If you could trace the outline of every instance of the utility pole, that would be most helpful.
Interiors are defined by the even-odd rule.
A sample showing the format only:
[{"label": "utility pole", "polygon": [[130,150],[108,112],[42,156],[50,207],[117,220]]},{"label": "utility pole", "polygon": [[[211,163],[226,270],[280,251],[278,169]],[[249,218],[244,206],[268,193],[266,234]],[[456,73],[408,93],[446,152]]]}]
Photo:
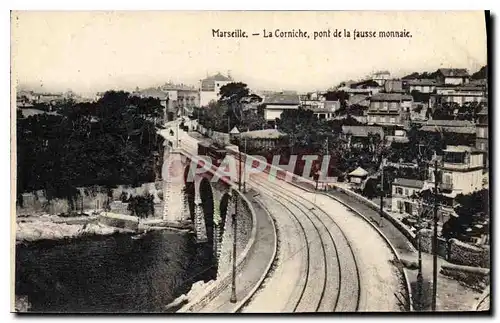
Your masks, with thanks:
[{"label": "utility pole", "polygon": [[438,242],[437,232],[438,220],[438,200],[437,202],[438,196],[438,165],[437,154],[434,163],[434,178],[435,182],[434,189],[434,224],[433,247],[433,288],[432,307],[432,311],[436,311],[437,286],[437,264]]},{"label": "utility pole", "polygon": [[[245,136],[244,141],[244,145],[245,163],[245,168],[243,170],[243,179],[244,177],[243,184],[243,192],[246,193],[246,172],[247,150],[247,136]],[[248,128],[247,131],[248,133]]]},{"label": "utility pole", "polygon": [[384,160],[382,157],[381,166],[381,179],[380,188],[381,186],[380,193],[380,216],[379,227],[383,226],[382,225],[383,213],[383,205],[384,187]]},{"label": "utility pole", "polygon": [[422,310],[423,304],[423,298],[422,300],[423,295],[422,290],[423,286],[422,265],[421,239],[421,231],[422,227],[421,216],[421,212],[423,212],[423,208],[420,209],[422,210],[418,210],[418,218],[417,237],[418,259],[418,263],[417,286],[417,306],[418,306],[417,310]]},{"label": "utility pole", "polygon": [[[236,290],[236,243],[237,225],[238,203],[238,196],[236,192],[234,196],[235,207],[235,211],[232,216],[233,239],[232,256],[232,281],[231,292],[230,303],[237,303]],[[238,191],[241,191],[241,187],[242,163],[242,157],[241,150],[239,150],[239,166],[238,187]]]},{"label": "utility pole", "polygon": [[[330,164],[329,153],[329,138],[327,135],[326,142],[326,153],[328,157],[327,159]],[[329,163],[326,169],[326,173],[324,178],[326,179],[328,177]],[[324,181],[323,186],[325,191],[327,191],[328,186],[328,182],[326,185],[326,189],[325,187],[325,183]]]}]

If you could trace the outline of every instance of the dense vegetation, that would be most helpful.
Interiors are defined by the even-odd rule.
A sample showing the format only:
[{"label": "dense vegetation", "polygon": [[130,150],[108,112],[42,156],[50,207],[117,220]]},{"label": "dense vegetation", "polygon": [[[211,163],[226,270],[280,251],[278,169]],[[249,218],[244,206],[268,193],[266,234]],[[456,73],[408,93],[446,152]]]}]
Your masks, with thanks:
[{"label": "dense vegetation", "polygon": [[135,185],[155,180],[155,174],[160,173],[156,167],[161,167],[161,152],[163,140],[156,132],[156,124],[161,124],[163,111],[159,100],[151,98],[145,99],[132,96],[125,92],[109,91],[98,102],[86,103],[65,102],[54,107],[58,115],[40,114],[24,118],[18,109],[17,116],[17,194],[43,189],[48,199],[56,198],[67,198],[71,204],[77,194],[76,188],[91,185],[102,185],[110,188],[120,184]]}]

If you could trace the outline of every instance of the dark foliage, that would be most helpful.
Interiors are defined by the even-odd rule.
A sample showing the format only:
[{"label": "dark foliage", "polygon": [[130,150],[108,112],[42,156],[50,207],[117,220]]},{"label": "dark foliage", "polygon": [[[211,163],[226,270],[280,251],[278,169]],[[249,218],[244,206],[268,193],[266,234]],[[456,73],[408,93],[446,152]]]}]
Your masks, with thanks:
[{"label": "dark foliage", "polygon": [[39,114],[25,118],[20,114],[17,115],[17,193],[44,189],[49,200],[53,198],[68,198],[71,204],[75,196],[76,187],[99,185],[110,187],[120,184],[136,185],[155,180],[155,164],[157,157],[161,155],[163,140],[156,132],[155,121],[160,121],[163,111],[159,101],[155,99],[142,99],[130,96],[125,92],[109,91],[99,101],[92,103],[75,103],[56,106],[60,115]]},{"label": "dark foliage", "polygon": [[485,66],[481,67],[481,69],[480,70],[476,72],[471,75],[471,79],[475,80],[480,79],[485,79],[487,78],[488,68],[486,64]]}]

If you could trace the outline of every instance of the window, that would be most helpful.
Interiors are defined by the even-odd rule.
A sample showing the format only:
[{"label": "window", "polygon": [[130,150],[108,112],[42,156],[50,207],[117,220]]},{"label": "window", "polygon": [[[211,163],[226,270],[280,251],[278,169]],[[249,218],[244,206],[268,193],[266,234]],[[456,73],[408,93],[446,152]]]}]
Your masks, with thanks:
[{"label": "window", "polygon": [[391,117],[390,120],[391,123],[396,123],[396,121],[394,117]]},{"label": "window", "polygon": [[407,196],[409,196],[409,192],[408,189],[405,188],[404,192],[405,191],[404,195],[405,194]]},{"label": "window", "polygon": [[396,187],[396,194],[402,195],[403,193],[403,189],[400,187]]},{"label": "window", "polygon": [[397,111],[398,107],[397,108],[397,103],[395,102],[391,102],[390,105],[390,110],[395,111]]},{"label": "window", "polygon": [[386,117],[384,116],[385,117],[380,117],[380,121],[381,123],[385,123],[386,121]]},{"label": "window", "polygon": [[443,183],[446,184],[451,184],[452,182],[452,180],[451,173],[443,173]]},{"label": "window", "polygon": [[402,213],[403,207],[403,202],[399,200],[397,202],[397,207],[400,213],[401,211]]},{"label": "window", "polygon": [[444,156],[444,162],[451,163],[464,163],[465,161],[465,155],[467,155],[463,152],[446,152]]},{"label": "window", "polygon": [[388,108],[388,102],[383,102],[383,106],[382,110],[387,110]]}]

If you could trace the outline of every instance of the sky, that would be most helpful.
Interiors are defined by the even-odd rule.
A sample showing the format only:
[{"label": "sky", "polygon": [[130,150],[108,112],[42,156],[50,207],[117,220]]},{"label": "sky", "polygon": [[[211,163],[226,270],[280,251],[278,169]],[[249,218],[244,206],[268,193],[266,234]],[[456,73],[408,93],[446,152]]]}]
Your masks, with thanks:
[{"label": "sky", "polygon": [[[50,91],[65,91],[69,89],[79,93],[88,93],[113,89],[131,89],[159,85],[168,81],[197,85],[200,79],[218,72],[226,74],[230,71],[233,79],[247,83],[251,89],[312,91],[326,89],[343,81],[359,79],[378,70],[389,70],[394,77],[400,77],[415,71],[434,71],[441,67],[467,68],[472,74],[487,63],[486,30],[483,12],[418,12],[316,11],[198,12],[137,11],[121,12],[13,12],[11,22],[12,83]],[[405,29],[411,33],[411,38],[370,39],[332,38],[312,39],[314,31],[325,31],[329,29],[332,33],[336,29],[354,31],[397,31]],[[311,38],[262,38],[264,28],[268,31],[300,29],[309,33]],[[212,29],[232,31],[238,29],[261,35],[247,38],[212,38]]]}]

